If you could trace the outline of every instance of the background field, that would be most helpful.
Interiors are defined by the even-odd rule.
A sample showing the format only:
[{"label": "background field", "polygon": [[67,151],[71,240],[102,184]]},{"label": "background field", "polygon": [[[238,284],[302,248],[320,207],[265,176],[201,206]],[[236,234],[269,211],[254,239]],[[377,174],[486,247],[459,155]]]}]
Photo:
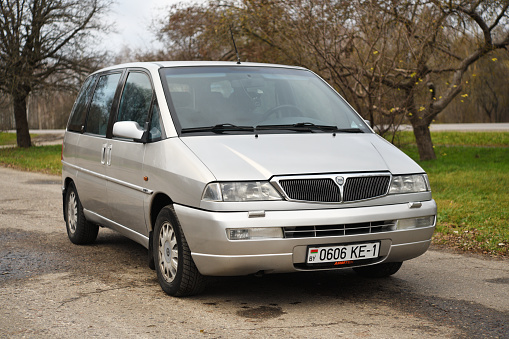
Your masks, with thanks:
[{"label": "background field", "polygon": [[[415,141],[411,132],[402,132],[397,135],[395,144],[407,154],[419,163],[429,175],[434,198],[438,206],[438,217],[437,228],[434,238],[434,245],[493,256],[509,256],[509,133],[469,132],[432,132],[437,160],[419,162]],[[0,149],[0,163],[9,167],[22,170],[36,171],[59,175],[61,170],[60,156],[61,145],[33,147],[28,149],[10,148]],[[0,143],[11,143],[12,139],[0,132]]]},{"label": "background field", "polygon": [[509,256],[509,133],[468,132],[438,132],[432,133],[437,160],[420,162],[412,132],[401,132],[397,137],[396,145],[420,164],[428,173],[434,198],[438,206],[438,217],[437,230],[434,237],[435,244],[467,251],[499,256]]}]

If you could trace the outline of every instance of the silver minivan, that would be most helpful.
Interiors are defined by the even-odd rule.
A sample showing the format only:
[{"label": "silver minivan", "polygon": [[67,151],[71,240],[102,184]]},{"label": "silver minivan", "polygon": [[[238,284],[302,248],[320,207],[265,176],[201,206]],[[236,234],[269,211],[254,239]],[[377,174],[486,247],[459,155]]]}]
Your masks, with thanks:
[{"label": "silver minivan", "polygon": [[156,270],[162,289],[173,297],[195,294],[203,289],[207,276],[225,276],[352,268],[363,277],[384,277],[396,273],[404,261],[417,257],[428,249],[435,226],[437,212],[425,171],[398,149],[376,134],[340,95],[316,74],[304,68],[269,64],[217,62],[152,62],[125,64],[103,69],[92,74],[85,81],[73,107],[65,135],[62,153],[62,183],[64,215],[69,239],[76,244],[91,243],[97,238],[99,226],[113,229],[148,248],[149,266]]}]

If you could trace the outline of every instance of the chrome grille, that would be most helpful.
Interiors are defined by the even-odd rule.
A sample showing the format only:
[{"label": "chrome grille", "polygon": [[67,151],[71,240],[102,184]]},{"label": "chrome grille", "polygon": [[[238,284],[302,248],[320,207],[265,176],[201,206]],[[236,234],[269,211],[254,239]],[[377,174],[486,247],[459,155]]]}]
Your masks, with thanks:
[{"label": "chrome grille", "polygon": [[349,224],[329,225],[304,226],[290,227],[284,227],[283,230],[285,238],[308,238],[340,236],[366,234],[384,232],[394,230],[396,222],[394,219],[389,221],[381,221]]},{"label": "chrome grille", "polygon": [[[296,178],[289,177],[277,178],[273,181],[279,186],[290,200],[332,203],[347,202],[351,202],[369,199],[379,197],[387,194],[391,178],[389,174],[381,173],[379,174],[357,176],[353,175],[333,175],[321,176],[313,178],[300,177]],[[334,181],[338,179],[345,183],[341,186]]]},{"label": "chrome grille", "polygon": [[280,182],[281,186],[289,198],[295,200],[326,202],[341,202],[341,195],[339,187],[334,182],[332,179],[322,178],[324,179],[297,179],[281,180]]},{"label": "chrome grille", "polygon": [[372,198],[383,195],[387,193],[390,177],[388,176],[368,176],[366,177],[352,177],[347,179],[344,186],[344,190],[343,201],[354,201],[367,199]]}]

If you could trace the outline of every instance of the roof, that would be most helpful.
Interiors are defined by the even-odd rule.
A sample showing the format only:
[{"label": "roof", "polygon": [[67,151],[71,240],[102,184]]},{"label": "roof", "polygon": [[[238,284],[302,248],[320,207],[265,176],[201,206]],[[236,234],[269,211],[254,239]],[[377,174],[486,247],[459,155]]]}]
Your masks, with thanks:
[{"label": "roof", "polygon": [[99,70],[93,73],[123,68],[136,68],[138,67],[148,69],[156,70],[160,68],[177,67],[191,67],[218,66],[250,67],[269,67],[284,68],[305,69],[301,67],[285,65],[263,63],[241,62],[241,64],[237,64],[237,62],[233,61],[155,61],[153,62],[138,62],[128,63],[110,66]]}]

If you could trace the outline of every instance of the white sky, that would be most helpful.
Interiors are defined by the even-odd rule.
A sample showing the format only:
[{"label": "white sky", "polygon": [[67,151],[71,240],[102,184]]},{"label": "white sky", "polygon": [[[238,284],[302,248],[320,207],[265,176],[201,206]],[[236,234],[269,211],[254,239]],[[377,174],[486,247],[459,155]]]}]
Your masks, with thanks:
[{"label": "white sky", "polygon": [[106,18],[116,32],[110,34],[103,38],[102,45],[107,49],[113,52],[120,49],[124,46],[134,49],[140,49],[147,50],[155,46],[159,46],[155,36],[150,29],[150,25],[155,19],[164,17],[167,12],[167,8],[174,4],[181,2],[186,4],[199,3],[203,3],[207,0],[117,0],[111,7],[110,13]]}]

